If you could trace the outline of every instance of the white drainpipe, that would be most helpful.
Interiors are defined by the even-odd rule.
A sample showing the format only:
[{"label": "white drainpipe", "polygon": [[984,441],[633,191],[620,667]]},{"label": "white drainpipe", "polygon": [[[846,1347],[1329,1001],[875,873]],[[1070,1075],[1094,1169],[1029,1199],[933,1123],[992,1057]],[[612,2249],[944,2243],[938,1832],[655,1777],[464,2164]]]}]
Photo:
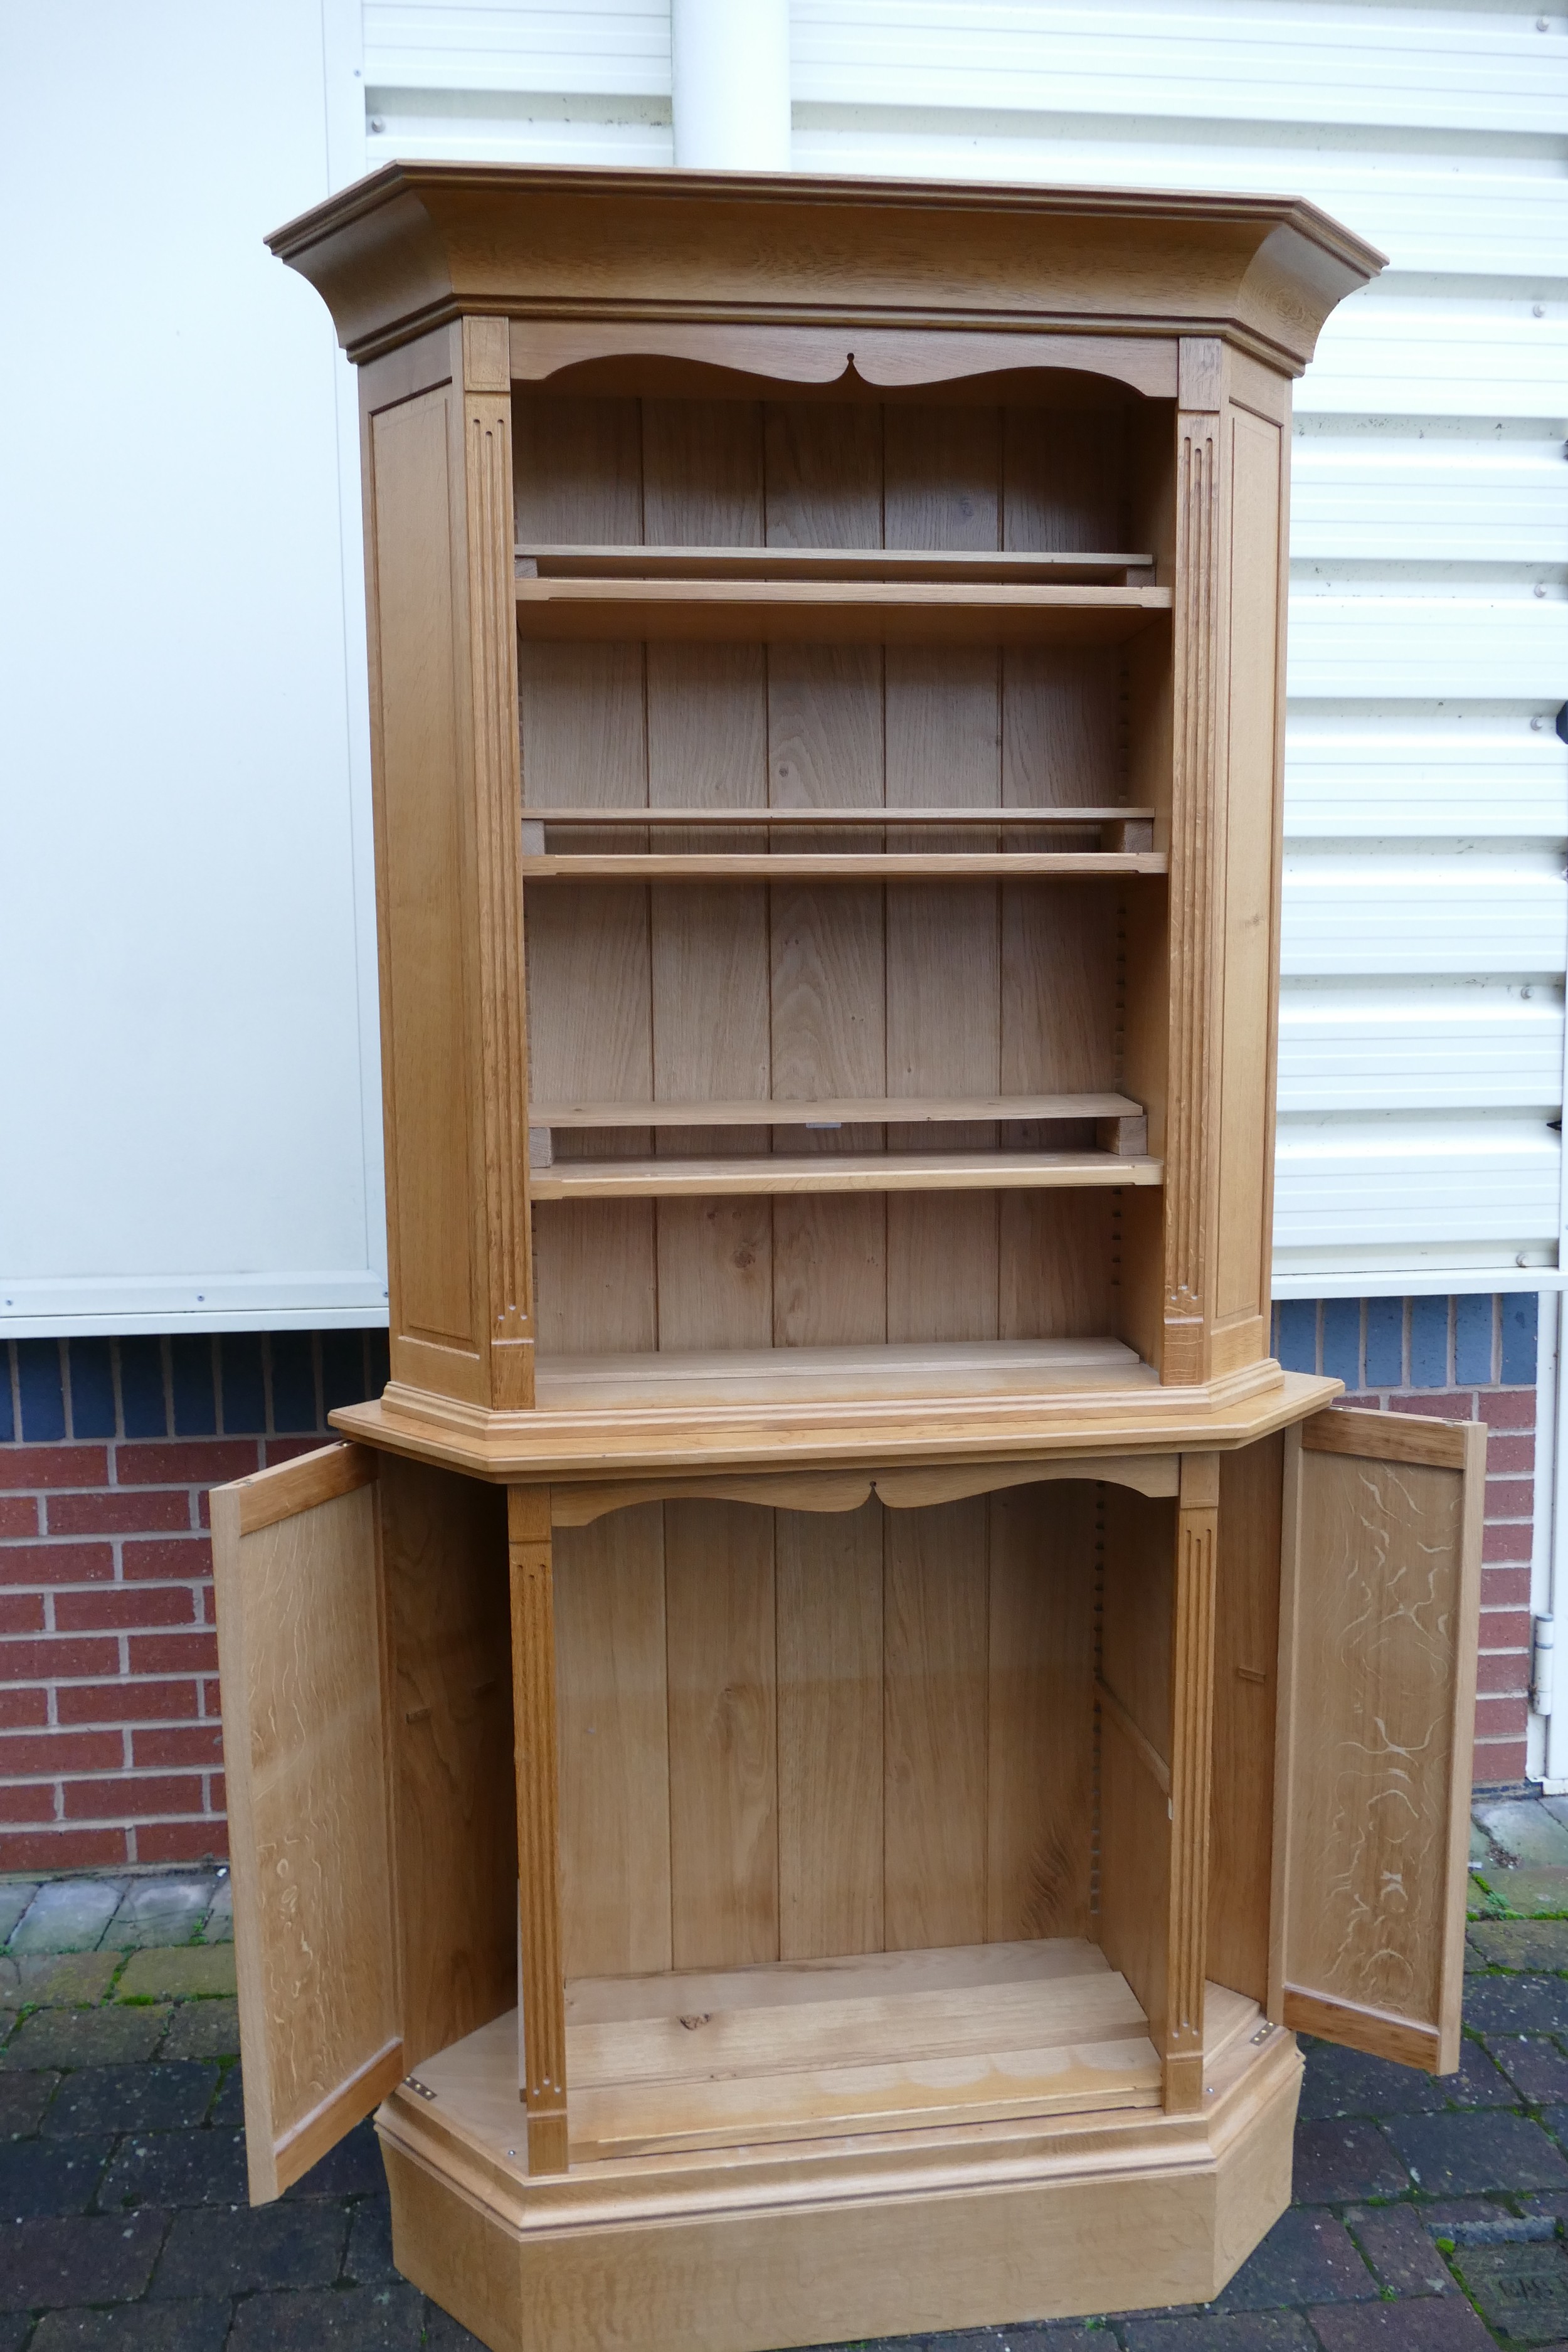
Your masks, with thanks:
[{"label": "white drainpipe", "polygon": [[703,170],[788,171],[790,163],[789,0],[671,0],[672,93],[675,162],[678,166]]}]

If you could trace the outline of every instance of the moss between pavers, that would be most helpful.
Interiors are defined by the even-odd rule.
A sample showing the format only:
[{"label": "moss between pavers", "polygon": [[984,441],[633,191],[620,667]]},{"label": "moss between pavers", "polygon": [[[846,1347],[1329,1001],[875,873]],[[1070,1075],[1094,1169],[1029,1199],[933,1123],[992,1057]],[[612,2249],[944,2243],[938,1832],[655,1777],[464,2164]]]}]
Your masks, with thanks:
[{"label": "moss between pavers", "polygon": [[133,1953],[127,1962],[116,1990],[121,2000],[134,1999],[170,2000],[197,1996],[234,1996],[236,1990],[235,1958],[232,1945],[207,1947],[144,1948]]},{"label": "moss between pavers", "polygon": [[60,1955],[31,1954],[0,1958],[0,2010],[95,2006],[107,1993],[121,1957],[115,1951]]},{"label": "moss between pavers", "polygon": [[1568,1919],[1489,1920],[1471,1923],[1467,1939],[1488,1966],[1511,1971],[1568,1971]]}]

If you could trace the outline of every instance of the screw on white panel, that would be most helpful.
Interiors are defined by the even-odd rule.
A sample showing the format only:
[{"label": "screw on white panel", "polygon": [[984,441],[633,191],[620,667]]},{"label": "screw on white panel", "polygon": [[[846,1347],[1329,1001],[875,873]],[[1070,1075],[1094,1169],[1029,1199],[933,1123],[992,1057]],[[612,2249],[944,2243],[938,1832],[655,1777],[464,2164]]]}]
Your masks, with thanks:
[{"label": "screw on white panel", "polygon": [[379,116],[371,116],[368,121],[368,128],[371,132],[376,134],[384,132],[386,126],[385,118]]},{"label": "screw on white panel", "polygon": [[1531,314],[1535,319],[1542,318],[1545,314],[1545,307],[1543,303],[1538,302],[1532,305]]},{"label": "screw on white panel", "polygon": [[1538,583],[1534,584],[1534,593],[1537,598],[1544,598],[1546,594],[1545,583]]}]

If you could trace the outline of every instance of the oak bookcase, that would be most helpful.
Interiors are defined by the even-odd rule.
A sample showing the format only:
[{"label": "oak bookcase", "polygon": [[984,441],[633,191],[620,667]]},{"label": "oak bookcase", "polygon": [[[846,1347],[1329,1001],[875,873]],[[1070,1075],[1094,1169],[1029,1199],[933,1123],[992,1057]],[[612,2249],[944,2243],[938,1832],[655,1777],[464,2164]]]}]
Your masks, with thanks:
[{"label": "oak bookcase", "polygon": [[1210,2297],[1288,2201],[1300,2028],[1441,2072],[1457,2065],[1482,1433],[1332,1406],[1337,1383],[1281,1373],[1268,1345],[1289,394],[1328,311],[1380,257],[1299,201],[423,164],[384,169],[270,240],[326,299],[362,386],[393,1369],[382,1399],[334,1416],[347,1441],[214,1495],[251,2193],[271,2197],[376,2109],[401,2268],[500,2352],[597,2346],[731,2352]]}]

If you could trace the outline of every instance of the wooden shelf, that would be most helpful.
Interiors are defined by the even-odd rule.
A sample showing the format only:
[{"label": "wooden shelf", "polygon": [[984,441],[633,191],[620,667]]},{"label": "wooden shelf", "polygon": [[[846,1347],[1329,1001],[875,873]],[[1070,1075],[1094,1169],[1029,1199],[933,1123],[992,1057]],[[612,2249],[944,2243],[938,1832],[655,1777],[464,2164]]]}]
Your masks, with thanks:
[{"label": "wooden shelf", "polygon": [[[1048,1340],[900,1342],[839,1346],[539,1355],[539,1405],[545,1412],[654,1411],[782,1405],[909,1402],[921,1400],[1005,1399],[1158,1389],[1157,1377],[1132,1348],[1111,1338]],[[921,1440],[930,1451],[938,1442],[929,1427]]]},{"label": "wooden shelf", "polygon": [[852,827],[862,830],[931,826],[1016,830],[1058,826],[1075,828],[1152,824],[1155,812],[1150,807],[899,807],[881,803],[858,807],[625,807],[522,808],[524,825],[606,829],[668,827],[783,830]]},{"label": "wooden shelf", "polygon": [[525,854],[521,861],[524,879],[538,881],[689,881],[878,880],[1104,877],[1166,874],[1169,861],[1163,852],[1085,852],[688,853]]},{"label": "wooden shelf", "polygon": [[779,580],[1131,584],[1129,574],[1152,574],[1156,560],[1152,552],[968,551],[787,547],[682,547],[519,544],[514,551],[519,577],[630,580],[715,578]]},{"label": "wooden shelf", "polygon": [[589,1199],[1059,1189],[1161,1185],[1164,1175],[1162,1160],[1098,1152],[1043,1153],[980,1150],[946,1153],[855,1153],[722,1159],[622,1159],[601,1160],[558,1160],[531,1172],[530,1192],[536,1202]]},{"label": "wooden shelf", "polygon": [[521,579],[513,583],[521,634],[534,639],[649,639],[957,644],[1106,644],[1122,641],[1172,611],[1172,591],[1159,586],[1000,585],[922,581],[841,583],[820,581]]},{"label": "wooden shelf", "polygon": [[793,1100],[695,1102],[595,1101],[530,1104],[530,1129],[632,1129],[667,1127],[706,1128],[798,1126],[830,1129],[858,1125],[915,1125],[982,1121],[1018,1122],[1141,1117],[1142,1106],[1121,1093],[1108,1092],[1079,1095],[1030,1095],[949,1097],[854,1097]]}]

